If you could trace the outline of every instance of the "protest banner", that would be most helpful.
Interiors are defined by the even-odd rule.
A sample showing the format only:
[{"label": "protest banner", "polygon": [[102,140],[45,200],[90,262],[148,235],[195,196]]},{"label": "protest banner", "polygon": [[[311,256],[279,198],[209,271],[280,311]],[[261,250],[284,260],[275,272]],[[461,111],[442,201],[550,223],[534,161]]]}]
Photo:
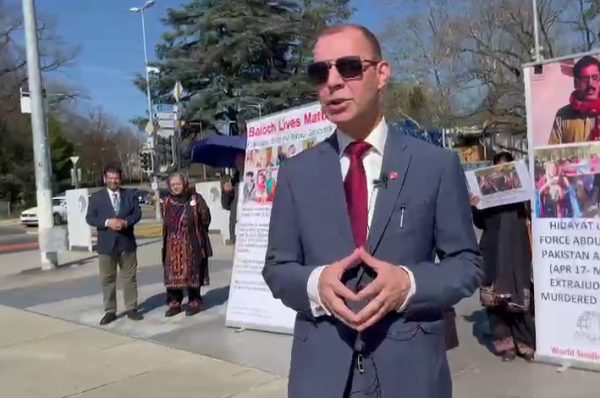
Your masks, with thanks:
[{"label": "protest banner", "polygon": [[529,201],[531,198],[531,185],[527,167],[523,161],[516,161],[479,169],[467,171],[466,176],[470,193],[480,198],[477,208],[482,209],[520,202]]},{"label": "protest banner", "polygon": [[600,149],[598,117],[600,109],[600,64],[597,54],[589,53],[533,65],[525,65],[524,76],[529,146],[530,174],[533,180],[534,194],[532,200],[532,230],[537,359],[544,362],[600,370]]},{"label": "protest banner", "polygon": [[226,326],[239,327],[276,332],[292,333],[296,314],[273,297],[262,276],[265,259],[272,202],[276,191],[278,170],[281,163],[323,140],[333,133],[335,126],[327,120],[318,102],[301,107],[288,110],[251,121],[247,126],[247,143],[245,167],[238,193],[238,216],[235,252],[226,318]]}]

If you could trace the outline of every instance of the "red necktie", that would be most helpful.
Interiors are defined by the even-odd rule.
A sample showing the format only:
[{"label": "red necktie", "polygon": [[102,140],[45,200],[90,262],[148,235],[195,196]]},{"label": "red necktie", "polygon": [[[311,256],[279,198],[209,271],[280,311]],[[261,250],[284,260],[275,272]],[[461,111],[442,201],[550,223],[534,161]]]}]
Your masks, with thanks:
[{"label": "red necktie", "polygon": [[350,164],[349,169],[344,181],[344,186],[346,197],[348,211],[355,243],[359,247],[366,247],[367,239],[368,217],[368,198],[366,172],[362,160],[362,158],[371,147],[371,145],[363,141],[357,141],[352,143],[345,149],[350,158]]}]

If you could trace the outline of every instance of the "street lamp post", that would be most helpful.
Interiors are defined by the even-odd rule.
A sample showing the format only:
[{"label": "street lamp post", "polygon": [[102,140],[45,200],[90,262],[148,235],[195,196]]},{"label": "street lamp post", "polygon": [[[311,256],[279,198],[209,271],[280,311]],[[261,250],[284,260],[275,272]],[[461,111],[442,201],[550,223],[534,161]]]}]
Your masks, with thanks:
[{"label": "street lamp post", "polygon": [[[150,81],[147,46],[145,22],[145,11],[155,5],[155,0],[148,0],[143,6],[130,8],[129,12],[138,13],[141,15],[142,32],[144,54],[147,100],[149,124],[154,126],[154,120],[152,106],[152,102],[150,86]],[[152,150],[154,159],[152,172],[152,185],[156,199],[155,214],[157,220],[161,220],[160,203],[160,199],[158,187],[157,168],[157,154],[156,150],[157,144],[157,135],[156,128],[152,128],[152,140],[153,146]]]},{"label": "street lamp post", "polygon": [[539,32],[539,24],[538,17],[537,0],[532,0],[532,8],[533,13],[532,17],[533,21],[534,37],[534,52],[535,62],[540,62],[542,59],[540,51]]},{"label": "street lamp post", "polygon": [[41,269],[46,270],[55,268],[58,264],[57,252],[46,252],[46,243],[52,234],[52,229],[54,224],[52,206],[52,192],[50,184],[52,173],[50,158],[50,153],[42,85],[42,76],[40,62],[34,0],[23,0],[23,8],[28,81],[31,103],[31,116],[36,192],[38,224],[38,239],[41,257]]}]

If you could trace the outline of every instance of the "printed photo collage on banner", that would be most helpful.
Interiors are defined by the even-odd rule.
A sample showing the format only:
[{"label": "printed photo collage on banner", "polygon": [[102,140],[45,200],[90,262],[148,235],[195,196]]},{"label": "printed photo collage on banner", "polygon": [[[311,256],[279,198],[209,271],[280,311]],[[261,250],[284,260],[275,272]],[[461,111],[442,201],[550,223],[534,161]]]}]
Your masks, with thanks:
[{"label": "printed photo collage on banner", "polygon": [[598,368],[600,364],[600,84],[600,57],[597,52],[568,59],[546,62],[540,65],[525,66],[525,78],[530,156],[530,172],[535,190],[532,226],[533,259],[537,345],[537,356],[544,361],[561,364],[573,364],[588,368]]},{"label": "printed photo collage on banner", "polygon": [[269,203],[273,201],[274,196],[277,184],[277,176],[279,167],[285,160],[294,156],[303,150],[305,150],[315,145],[317,141],[314,138],[301,141],[278,145],[248,149],[246,154],[244,178],[243,202],[253,201],[257,203]]}]

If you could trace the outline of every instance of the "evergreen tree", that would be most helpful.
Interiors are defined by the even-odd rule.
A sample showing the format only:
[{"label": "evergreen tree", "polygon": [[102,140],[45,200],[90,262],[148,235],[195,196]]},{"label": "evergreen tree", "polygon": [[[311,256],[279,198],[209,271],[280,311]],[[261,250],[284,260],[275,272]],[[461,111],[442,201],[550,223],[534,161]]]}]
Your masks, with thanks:
[{"label": "evergreen tree", "polygon": [[9,124],[0,119],[0,199],[9,201],[14,204],[21,206],[34,200],[35,194],[35,183],[33,169],[33,159],[31,145],[31,141],[21,135],[26,131],[16,124]]},{"label": "evergreen tree", "polygon": [[[259,103],[262,115],[299,105],[315,99],[304,77],[305,66],[309,61],[315,32],[326,24],[347,19],[350,15],[349,0],[266,1],[262,0],[193,0],[179,9],[170,9],[164,22],[169,28],[157,50],[161,75],[153,84],[153,96],[164,102],[172,102],[168,94],[178,79],[189,93],[184,103],[184,117],[188,120],[200,121],[213,128],[225,121],[232,121],[233,133],[246,119],[256,117]],[[145,83],[141,78],[135,82],[140,88],[145,89]]]}]

